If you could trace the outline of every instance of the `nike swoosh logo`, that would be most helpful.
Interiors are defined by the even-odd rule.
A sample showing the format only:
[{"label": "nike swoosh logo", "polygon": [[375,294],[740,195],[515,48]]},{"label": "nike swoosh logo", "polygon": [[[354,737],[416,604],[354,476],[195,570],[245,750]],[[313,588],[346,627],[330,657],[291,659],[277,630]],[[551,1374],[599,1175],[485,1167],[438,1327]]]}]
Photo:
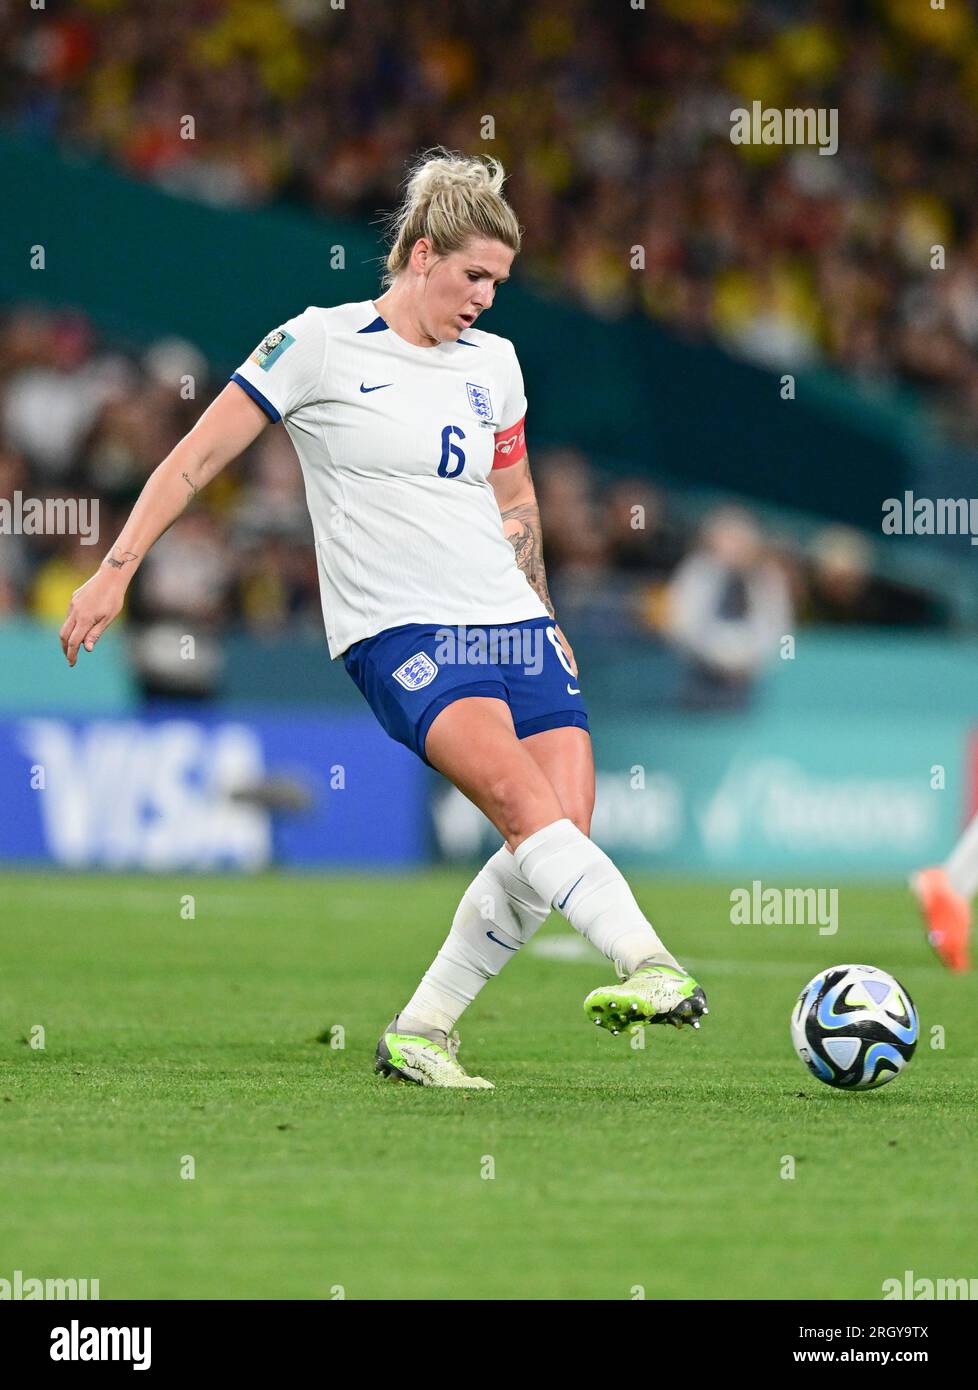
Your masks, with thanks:
[{"label": "nike swoosh logo", "polygon": [[489,938],[501,946],[505,949],[516,952],[519,949],[515,947],[510,947],[497,938],[490,929],[486,934],[488,938]]},{"label": "nike swoosh logo", "polygon": [[566,903],[574,890],[583,879],[584,875],[581,875],[568,891],[563,901],[556,904],[558,910],[562,911]]},{"label": "nike swoosh logo", "polygon": [[380,385],[367,387],[361,382],[360,389],[361,393],[367,393],[393,385],[393,383],[385,383]]},{"label": "nike swoosh logo", "polygon": [[575,694],[580,693],[580,689],[571,687],[569,682],[566,687],[568,694]]}]

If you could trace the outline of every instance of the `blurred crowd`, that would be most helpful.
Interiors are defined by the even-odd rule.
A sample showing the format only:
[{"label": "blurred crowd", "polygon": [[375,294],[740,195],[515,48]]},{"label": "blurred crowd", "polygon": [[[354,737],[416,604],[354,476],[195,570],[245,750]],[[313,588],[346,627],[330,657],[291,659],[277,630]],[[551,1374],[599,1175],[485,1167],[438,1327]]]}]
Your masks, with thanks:
[{"label": "blurred crowd", "polygon": [[[844,528],[828,528],[803,547],[795,536],[769,534],[748,510],[727,506],[693,516],[688,498],[668,496],[644,479],[603,472],[576,450],[536,451],[533,467],[543,518],[547,570],[561,622],[573,638],[631,641],[642,637],[673,642],[688,659],[688,704],[737,704],[795,622],[940,625],[948,617],[933,600],[874,576],[871,542]],[[98,499],[96,543],[80,535],[7,533],[0,536],[0,620],[23,614],[60,628],[74,590],[93,574],[112,545],[150,473],[188,431],[224,382],[210,377],[207,364],[189,343],[163,339],[139,354],[100,341],[85,316],[23,306],[0,321],[5,350],[0,369],[0,504],[14,517],[17,497]],[[268,428],[241,458],[218,475],[148,553],[129,590],[125,621],[132,635],[134,658],[146,690],[163,691],[210,679],[218,636],[239,625],[258,635],[305,629],[323,639],[317,565],[298,460],[285,429]],[[173,662],[176,640],[189,631],[201,645],[197,662]]]},{"label": "blurred crowd", "polygon": [[[962,443],[978,441],[978,15],[962,0],[937,7],[925,0],[647,0],[641,5],[590,0],[456,0],[437,8],[379,0],[191,0],[136,6],[124,0],[50,0],[43,12],[25,4],[0,8],[0,118],[111,160],[130,174],[208,202],[249,207],[281,200],[368,220],[394,203],[406,160],[431,143],[498,154],[512,172],[509,191],[527,232],[520,272],[557,296],[572,295],[598,314],[616,316],[638,309],[691,336],[711,338],[750,358],[784,371],[824,362],[840,366],[876,390],[902,388],[924,393]],[[731,111],[756,101],[769,108],[828,107],[838,109],[839,153],[730,144]]]}]

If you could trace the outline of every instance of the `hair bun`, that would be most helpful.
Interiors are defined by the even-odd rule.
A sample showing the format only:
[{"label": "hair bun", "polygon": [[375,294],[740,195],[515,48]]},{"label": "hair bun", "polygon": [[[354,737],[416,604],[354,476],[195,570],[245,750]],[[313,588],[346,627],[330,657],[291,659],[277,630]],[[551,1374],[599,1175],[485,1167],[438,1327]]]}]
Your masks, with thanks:
[{"label": "hair bun", "polygon": [[427,238],[440,256],[460,250],[471,236],[498,240],[518,254],[522,233],[517,218],[502,193],[506,175],[501,162],[491,155],[465,155],[436,145],[421,153],[407,174],[402,205],[385,220],[391,245],[383,281],[388,287],[407,264],[417,240]]}]

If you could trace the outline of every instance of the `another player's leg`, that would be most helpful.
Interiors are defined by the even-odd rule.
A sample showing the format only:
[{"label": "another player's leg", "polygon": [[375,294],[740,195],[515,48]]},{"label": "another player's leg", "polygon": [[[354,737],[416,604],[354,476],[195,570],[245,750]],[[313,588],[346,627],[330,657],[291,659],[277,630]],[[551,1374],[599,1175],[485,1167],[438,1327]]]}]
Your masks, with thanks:
[{"label": "another player's leg", "polygon": [[918,900],[930,941],[943,962],[954,971],[966,971],[969,967],[969,944],[972,900],[978,890],[978,815],[968,825],[944,864],[923,869],[912,875],[911,886]]},{"label": "another player's leg", "polygon": [[582,729],[551,730],[523,741],[516,739],[508,706],[500,700],[462,699],[443,709],[431,726],[426,743],[427,758],[485,812],[513,850],[516,867],[542,900],[561,912],[580,933],[616,964],[625,984],[607,987],[605,1000],[589,995],[588,1012],[597,1021],[617,1032],[622,1022],[668,1022],[680,1026],[707,1011],[704,993],[671,956],[640,909],[622,875],[606,854],[565,814],[551,777],[559,784],[565,757],[586,747],[589,767],[589,738]]}]

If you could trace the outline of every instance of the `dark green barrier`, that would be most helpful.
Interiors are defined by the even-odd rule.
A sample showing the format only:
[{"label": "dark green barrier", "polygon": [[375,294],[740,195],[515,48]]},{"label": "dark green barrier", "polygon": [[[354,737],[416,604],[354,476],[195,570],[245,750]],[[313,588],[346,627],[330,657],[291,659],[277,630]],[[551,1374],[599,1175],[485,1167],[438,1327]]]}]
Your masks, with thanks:
[{"label": "dark green barrier", "polygon": [[[879,530],[881,500],[912,485],[911,453],[921,442],[893,426],[893,412],[874,407],[843,383],[838,393],[799,378],[797,400],[781,401],[778,376],[730,359],[713,347],[682,342],[641,316],[610,324],[512,283],[499,296],[490,327],[516,341],[528,387],[530,446],[577,445],[611,468],[751,495]],[[174,197],[81,158],[65,159],[51,148],[10,134],[0,136],[0,175],[7,190],[5,254],[0,265],[0,296],[7,304],[25,299],[82,306],[104,331],[142,344],[162,334],[182,334],[197,343],[221,372],[235,367],[267,330],[312,303],[329,305],[379,294],[378,243],[362,226],[285,209],[217,210]],[[46,269],[29,269],[30,247],[45,247]],[[346,269],[330,269],[331,249],[344,248]]]}]

